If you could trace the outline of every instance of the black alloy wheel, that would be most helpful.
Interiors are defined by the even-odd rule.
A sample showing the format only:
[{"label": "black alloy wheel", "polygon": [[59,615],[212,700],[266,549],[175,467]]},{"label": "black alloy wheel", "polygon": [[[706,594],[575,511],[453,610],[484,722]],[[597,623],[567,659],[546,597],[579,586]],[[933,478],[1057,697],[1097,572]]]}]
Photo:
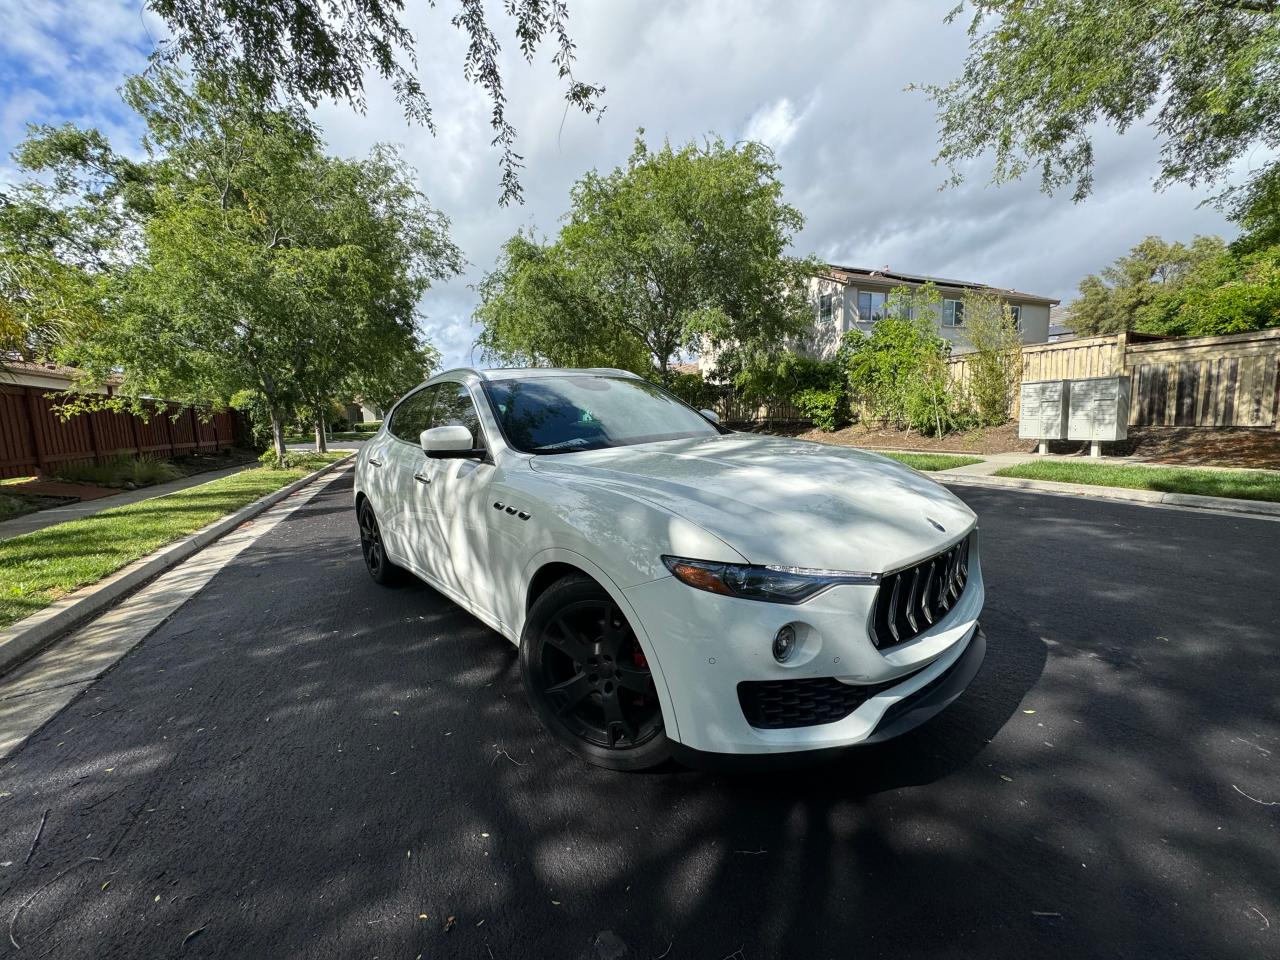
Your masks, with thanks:
[{"label": "black alloy wheel", "polygon": [[387,557],[378,522],[370,502],[366,499],[361,501],[357,512],[361,549],[368,571],[375,582],[386,585],[395,581],[398,570]]},{"label": "black alloy wheel", "polygon": [[521,644],[522,677],[530,700],[543,723],[573,752],[595,764],[619,770],[643,769],[663,763],[670,755],[670,743],[665,734],[662,712],[648,661],[623,613],[605,590],[587,577],[570,577],[558,582],[537,599],[527,620]]}]

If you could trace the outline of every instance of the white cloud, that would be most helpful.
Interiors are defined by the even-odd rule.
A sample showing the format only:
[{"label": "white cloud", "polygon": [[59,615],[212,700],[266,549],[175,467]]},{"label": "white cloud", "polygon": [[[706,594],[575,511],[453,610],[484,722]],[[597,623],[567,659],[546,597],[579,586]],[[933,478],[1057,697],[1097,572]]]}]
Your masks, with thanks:
[{"label": "white cloud", "polygon": [[771,148],[775,153],[779,153],[791,142],[808,112],[808,108],[798,116],[794,106],[789,97],[782,97],[772,103],[764,105],[753,113],[746,125],[743,135],[745,139],[763,143]]},{"label": "white cloud", "polygon": [[[857,7],[831,0],[779,4],[761,0],[614,0],[608,4],[571,0],[570,27],[579,49],[578,78],[607,85],[600,122],[566,107],[546,49],[525,65],[496,3],[493,10],[502,43],[509,118],[519,130],[526,205],[498,209],[498,169],[485,95],[460,76],[465,40],[449,23],[450,5],[408,4],[410,25],[420,41],[421,78],[435,108],[439,137],[406,125],[390,91],[378,80],[369,84],[369,112],[360,116],[341,103],[316,110],[335,154],[358,155],[380,140],[402,144],[425,192],[452,218],[456,239],[472,264],[465,275],[430,292],[423,301],[426,328],[450,364],[471,363],[473,284],[492,266],[501,243],[522,226],[554,234],[574,180],[587,170],[624,164],[639,126],[649,140],[681,142],[713,133],[762,139],[778,152],[787,199],[808,217],[795,249],[840,262],[965,278],[1068,298],[1082,274],[1096,270],[1150,233],[1186,240],[1196,233],[1230,233],[1230,227],[1214,209],[1197,206],[1207,193],[1183,188],[1152,192],[1157,148],[1141,125],[1122,138],[1104,132],[1097,141],[1097,193],[1084,204],[1042,195],[1031,180],[996,189],[985,185],[990,167],[980,162],[964,186],[939,192],[934,108],[922,94],[903,91],[909,82],[942,82],[957,74],[966,49],[963,25],[945,25],[937,3],[909,2]],[[130,122],[113,93],[127,70],[139,69],[153,42],[139,17],[137,0],[94,3],[94,16],[84,16],[83,4],[61,1],[0,7],[0,60],[29,64],[21,84],[11,68],[0,104],[0,152],[11,150],[20,120],[68,117],[124,131]],[[156,37],[163,26],[147,20]]]}]

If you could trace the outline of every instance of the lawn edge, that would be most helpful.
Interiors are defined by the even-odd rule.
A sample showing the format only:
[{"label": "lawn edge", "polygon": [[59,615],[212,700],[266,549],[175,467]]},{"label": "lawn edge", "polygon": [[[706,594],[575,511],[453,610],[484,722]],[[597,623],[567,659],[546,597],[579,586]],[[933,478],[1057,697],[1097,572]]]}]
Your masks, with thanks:
[{"label": "lawn edge", "polygon": [[1266,501],[1142,490],[1109,486],[981,475],[968,475],[940,472],[929,475],[942,482],[951,485],[1020,489],[1024,491],[1142,503],[1149,505],[1174,506],[1230,514],[1244,514],[1259,517],[1280,517],[1280,503]]},{"label": "lawn edge", "polygon": [[355,451],[251,503],[195,532],[127,565],[97,582],[78,589],[46,607],[0,631],[0,676],[5,675],[41,652],[59,639],[161,574],[176,566],[245,522],[261,514],[304,487],[339,468],[355,456]]}]

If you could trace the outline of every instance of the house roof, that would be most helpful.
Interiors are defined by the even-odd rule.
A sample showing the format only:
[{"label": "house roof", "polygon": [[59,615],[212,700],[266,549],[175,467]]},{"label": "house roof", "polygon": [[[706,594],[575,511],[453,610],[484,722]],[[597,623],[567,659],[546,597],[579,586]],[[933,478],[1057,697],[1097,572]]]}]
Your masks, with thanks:
[{"label": "house roof", "polygon": [[[0,385],[32,386],[55,390],[67,389],[81,377],[81,371],[76,368],[65,366],[50,362],[35,362],[22,360],[12,355],[0,354]],[[112,376],[104,386],[109,394],[112,388],[120,383],[119,376]]]},{"label": "house roof", "polygon": [[1011,289],[996,287],[986,284],[890,270],[889,268],[874,269],[833,264],[825,264],[832,278],[845,283],[860,280],[867,280],[883,283],[895,283],[918,284],[932,283],[939,287],[957,289],[987,290],[995,292],[1008,298],[1053,305],[1060,303],[1058,299]]},{"label": "house roof", "polygon": [[1051,340],[1075,339],[1076,334],[1071,325],[1072,310],[1073,304],[1069,303],[1065,305],[1055,306],[1050,308],[1049,324],[1047,335]]}]

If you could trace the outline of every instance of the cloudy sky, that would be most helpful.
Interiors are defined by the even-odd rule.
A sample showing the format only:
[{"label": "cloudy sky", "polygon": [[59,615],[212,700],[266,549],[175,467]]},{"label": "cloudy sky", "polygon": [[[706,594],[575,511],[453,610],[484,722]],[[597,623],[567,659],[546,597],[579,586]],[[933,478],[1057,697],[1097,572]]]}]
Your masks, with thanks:
[{"label": "cloudy sky", "polygon": [[[1217,211],[1199,205],[1206,193],[1179,188],[1155,194],[1151,185],[1156,146],[1145,128],[1099,138],[1095,195],[1083,204],[1040,194],[1032,181],[996,188],[986,185],[990,167],[978,165],[963,188],[938,191],[944,173],[932,164],[937,137],[931,105],[923,95],[903,90],[910,82],[943,82],[957,74],[967,46],[964,25],[942,23],[953,2],[755,2],[751,0],[570,0],[580,79],[607,86],[601,121],[565,109],[560,86],[545,54],[530,64],[506,54],[509,118],[519,130],[527,202],[520,207],[498,208],[498,171],[484,94],[461,79],[464,38],[447,23],[455,4],[438,0],[440,10],[409,0],[424,84],[434,103],[439,136],[406,125],[386,88],[371,83],[367,115],[358,115],[344,104],[324,105],[315,112],[334,154],[358,155],[380,140],[402,144],[434,204],[446,211],[471,265],[465,276],[427,295],[424,324],[449,365],[472,362],[472,285],[492,266],[500,243],[523,225],[552,233],[566,208],[569,185],[588,168],[608,169],[625,162],[639,126],[648,140],[681,142],[711,134],[765,141],[778,153],[787,199],[808,218],[795,249],[833,262],[968,279],[1069,299],[1080,277],[1101,267],[1149,233],[1186,241],[1198,233],[1233,233]],[[6,0],[0,6],[0,181],[13,178],[8,156],[30,122],[97,125],[121,148],[137,143],[138,125],[115,93],[125,75],[142,69],[164,27],[135,0]],[[496,23],[509,41],[510,33],[494,2]]]}]

